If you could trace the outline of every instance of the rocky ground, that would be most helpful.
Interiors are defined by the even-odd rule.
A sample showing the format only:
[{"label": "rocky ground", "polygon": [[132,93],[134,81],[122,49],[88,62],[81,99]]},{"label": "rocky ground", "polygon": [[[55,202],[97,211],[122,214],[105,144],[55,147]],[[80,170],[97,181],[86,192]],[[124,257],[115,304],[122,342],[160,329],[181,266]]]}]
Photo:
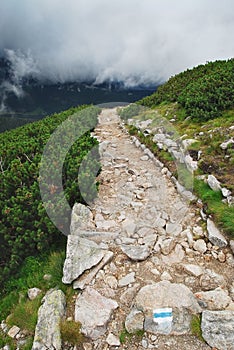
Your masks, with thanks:
[{"label": "rocky ground", "polygon": [[[159,166],[155,159],[151,159],[144,147],[136,147],[123,127],[115,110],[104,109],[100,117],[100,122],[94,133],[101,143],[102,171],[99,177],[100,184],[99,195],[89,213],[82,214],[79,205],[73,211],[73,236],[75,240],[68,249],[68,255],[64,269],[64,280],[69,283],[75,280],[74,287],[84,289],[78,296],[76,302],[75,319],[82,322],[83,331],[92,341],[85,345],[86,349],[147,349],[210,349],[208,345],[191,335],[190,329],[191,314],[203,314],[203,335],[212,346],[220,346],[218,341],[209,329],[209,310],[223,310],[214,316],[216,321],[224,323],[227,316],[222,311],[227,309],[234,310],[233,300],[234,296],[233,273],[234,259],[230,250],[222,239],[215,245],[208,241],[205,224],[196,206],[190,206],[177,192],[166,169]],[[96,252],[84,253],[95,259],[89,264],[96,265],[96,269],[90,279],[91,270],[77,279],[77,269],[72,269],[74,245],[79,239],[87,239],[97,243]],[[172,307],[173,323],[160,330],[153,320],[153,309],[160,307]],[[119,344],[119,338],[125,327],[130,333],[144,330],[143,337],[137,336],[127,338],[125,343]],[[232,349],[229,337],[226,333],[227,349]],[[225,311],[232,314],[232,328],[234,325],[234,312]],[[83,214],[83,224],[78,220]],[[81,247],[88,242],[79,242]],[[77,236],[83,231],[82,238]]]},{"label": "rocky ground", "polygon": [[[99,176],[100,187],[98,197],[88,208],[79,204],[74,205],[72,216],[71,233],[68,237],[66,260],[64,264],[63,281],[66,285],[72,283],[77,292],[74,299],[74,308],[69,307],[65,317],[81,322],[83,333],[87,339],[84,344],[75,347],[76,350],[113,349],[129,349],[134,350],[157,349],[203,350],[207,349],[234,350],[234,262],[233,253],[227,241],[217,229],[211,218],[208,219],[209,231],[207,235],[207,221],[201,217],[199,205],[191,205],[179,195],[167,169],[160,164],[144,146],[130,137],[119,118],[115,109],[103,109],[94,135],[101,142],[100,147],[102,170]],[[45,318],[41,309],[33,349],[61,349],[59,336],[45,340],[45,334],[40,336]],[[64,296],[57,290],[45,297],[46,315],[56,314],[59,319],[64,313]],[[192,334],[191,321],[195,321],[194,314],[202,318],[201,331],[206,343]],[[59,305],[57,314],[53,309],[55,303]],[[44,346],[40,342],[43,336],[46,344],[54,344]],[[48,305],[53,306],[48,312]]]}]

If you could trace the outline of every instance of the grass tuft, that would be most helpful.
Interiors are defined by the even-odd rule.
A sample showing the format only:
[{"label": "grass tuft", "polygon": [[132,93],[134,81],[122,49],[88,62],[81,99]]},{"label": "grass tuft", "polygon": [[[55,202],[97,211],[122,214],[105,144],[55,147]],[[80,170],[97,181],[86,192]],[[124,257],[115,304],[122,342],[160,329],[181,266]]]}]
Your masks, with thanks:
[{"label": "grass tuft", "polygon": [[191,320],[190,327],[191,329],[191,333],[195,336],[200,340],[204,342],[204,338],[202,337],[201,322],[201,316],[193,315]]},{"label": "grass tuft", "polygon": [[80,344],[84,341],[84,337],[81,333],[81,324],[78,322],[73,321],[69,321],[65,320],[67,321],[62,321],[60,325],[61,335],[63,342],[66,342],[74,346]]}]

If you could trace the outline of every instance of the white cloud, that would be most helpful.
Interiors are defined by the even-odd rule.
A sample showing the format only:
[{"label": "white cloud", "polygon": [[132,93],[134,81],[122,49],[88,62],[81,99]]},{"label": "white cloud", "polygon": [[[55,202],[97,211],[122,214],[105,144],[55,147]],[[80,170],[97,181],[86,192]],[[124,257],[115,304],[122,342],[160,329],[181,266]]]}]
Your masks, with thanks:
[{"label": "white cloud", "polygon": [[55,81],[84,80],[91,79],[101,83],[104,79],[114,80],[124,80],[126,84],[153,83],[166,79],[172,75],[192,66],[212,60],[229,58],[234,56],[234,4],[232,0],[215,1],[211,0],[119,0],[115,2],[107,0],[44,0],[2,0],[0,15],[0,50],[6,49],[13,50],[15,55],[10,50],[17,76],[21,76],[30,71],[43,79],[48,78]]}]

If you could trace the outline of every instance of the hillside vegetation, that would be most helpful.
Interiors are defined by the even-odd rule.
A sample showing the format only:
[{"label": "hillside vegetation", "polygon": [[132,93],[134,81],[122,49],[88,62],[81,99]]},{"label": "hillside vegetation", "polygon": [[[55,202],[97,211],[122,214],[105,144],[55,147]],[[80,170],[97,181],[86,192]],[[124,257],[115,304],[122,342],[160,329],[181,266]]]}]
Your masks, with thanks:
[{"label": "hillside vegetation", "polygon": [[234,107],[234,58],[226,61],[220,61],[210,62],[204,65],[200,65],[192,69],[189,69],[169,79],[164,85],[160,86],[154,94],[145,98],[140,101],[141,104],[148,107],[153,107],[162,103],[178,102],[185,110],[186,116],[188,116],[195,120],[203,121],[215,118],[221,115],[223,111]]},{"label": "hillside vegetation", "polygon": [[[98,107],[84,107],[73,108],[59,114],[55,114],[38,122],[28,124],[19,128],[0,134],[0,209],[1,213],[0,230],[0,282],[2,282],[19,269],[20,264],[26,257],[45,251],[55,243],[63,240],[63,236],[53,224],[47,214],[41,198],[38,180],[40,164],[43,150],[50,136],[61,123],[71,116],[77,113],[77,118],[69,123],[70,127],[62,136],[61,144],[55,146],[55,148],[70,142],[70,138],[75,128],[82,135],[73,145],[66,156],[63,166],[62,179],[66,198],[71,206],[76,202],[83,202],[78,183],[77,177],[79,166],[86,155],[98,142],[90,136],[90,131],[83,133],[81,132],[90,129],[97,124]],[[86,175],[90,195],[96,195],[95,179],[93,170],[97,164],[93,161],[86,164]],[[52,178],[53,170],[59,164],[55,158],[46,171],[51,174],[49,191],[56,193],[56,179]],[[63,212],[57,206],[57,215],[62,216]],[[63,218],[64,224],[69,226],[68,219]],[[96,163],[100,162],[97,157]],[[62,198],[58,197],[58,201]]]},{"label": "hillside vegetation", "polygon": [[[220,182],[226,188],[234,195],[234,78],[234,58],[226,61],[211,62],[185,71],[171,78],[153,94],[141,100],[136,105],[132,105],[121,111],[121,116],[125,121],[130,118],[137,120],[153,119],[151,126],[157,128],[160,124],[160,120],[165,120],[181,139],[190,139],[194,142],[189,145],[187,150],[193,159],[198,161],[198,169],[194,173],[193,189],[196,195],[202,199],[206,213],[212,216],[223,231],[232,238],[234,237],[234,204],[227,205],[220,192],[213,192],[205,182],[209,174],[214,175]],[[170,168],[174,176],[178,175],[175,166],[175,162],[171,155],[163,150],[159,150],[150,135],[145,135],[136,128],[129,127],[130,133],[135,135],[153,151],[157,157]]]}]

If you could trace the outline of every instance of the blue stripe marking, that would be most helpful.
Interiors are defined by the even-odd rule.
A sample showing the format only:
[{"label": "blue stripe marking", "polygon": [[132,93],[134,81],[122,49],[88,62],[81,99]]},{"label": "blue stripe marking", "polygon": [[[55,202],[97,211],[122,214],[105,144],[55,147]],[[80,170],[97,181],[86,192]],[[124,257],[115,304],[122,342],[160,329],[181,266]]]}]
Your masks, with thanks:
[{"label": "blue stripe marking", "polygon": [[160,313],[154,313],[154,318],[161,318],[172,317],[172,312],[164,312]]}]

